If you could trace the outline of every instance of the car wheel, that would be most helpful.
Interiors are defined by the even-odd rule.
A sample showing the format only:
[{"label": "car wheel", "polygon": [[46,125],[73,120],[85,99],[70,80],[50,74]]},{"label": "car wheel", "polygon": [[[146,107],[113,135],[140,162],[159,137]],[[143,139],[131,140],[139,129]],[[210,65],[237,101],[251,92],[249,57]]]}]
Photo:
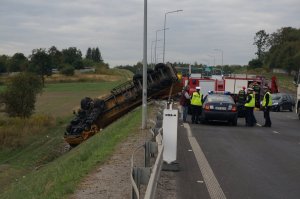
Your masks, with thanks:
[{"label": "car wheel", "polygon": [[233,119],[231,122],[233,126],[237,126],[237,119]]}]

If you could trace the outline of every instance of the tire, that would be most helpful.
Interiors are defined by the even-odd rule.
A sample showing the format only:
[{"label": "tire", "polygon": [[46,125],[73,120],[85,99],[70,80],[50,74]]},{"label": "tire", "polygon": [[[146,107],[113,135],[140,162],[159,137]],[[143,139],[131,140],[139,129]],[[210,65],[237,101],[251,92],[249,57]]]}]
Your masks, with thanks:
[{"label": "tire", "polygon": [[81,109],[84,110],[88,110],[90,107],[92,100],[91,98],[87,97],[85,97],[85,98],[81,100]]},{"label": "tire", "polygon": [[231,122],[233,126],[237,126],[237,118],[236,118],[231,121]]},{"label": "tire", "polygon": [[133,81],[135,84],[139,82],[140,81],[142,83],[143,76],[140,74],[135,74],[133,77]]},{"label": "tire", "polygon": [[155,65],[155,71],[159,71],[160,69],[163,70],[164,70],[165,66],[166,68],[165,64],[161,63],[159,63]]}]

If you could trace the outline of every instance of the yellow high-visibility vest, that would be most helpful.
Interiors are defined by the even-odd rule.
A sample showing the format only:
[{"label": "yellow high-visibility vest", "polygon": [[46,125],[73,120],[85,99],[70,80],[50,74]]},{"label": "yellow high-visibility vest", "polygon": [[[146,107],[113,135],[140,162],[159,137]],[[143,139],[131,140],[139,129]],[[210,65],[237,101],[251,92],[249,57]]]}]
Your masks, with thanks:
[{"label": "yellow high-visibility vest", "polygon": [[[262,106],[272,106],[272,98],[270,92],[266,92],[266,94],[264,96]],[[267,93],[269,96],[269,101],[267,105],[266,104],[266,97]]]},{"label": "yellow high-visibility vest", "polygon": [[201,101],[202,97],[202,94],[201,93],[199,94],[198,92],[194,92],[192,96],[191,103],[191,105],[202,106],[202,99]]},{"label": "yellow high-visibility vest", "polygon": [[250,102],[244,104],[246,105],[243,106],[248,107],[255,107],[255,95],[253,94],[248,94],[252,97]]}]

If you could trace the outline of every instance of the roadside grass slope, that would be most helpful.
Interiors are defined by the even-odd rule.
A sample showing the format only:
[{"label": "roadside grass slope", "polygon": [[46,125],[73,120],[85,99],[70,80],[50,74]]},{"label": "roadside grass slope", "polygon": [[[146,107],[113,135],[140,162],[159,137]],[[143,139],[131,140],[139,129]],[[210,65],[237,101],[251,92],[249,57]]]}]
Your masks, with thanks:
[{"label": "roadside grass slope", "polygon": [[43,165],[43,164],[39,167],[35,167],[35,163],[40,160],[41,157],[48,157],[54,150],[58,150],[61,148],[62,140],[62,135],[61,133],[66,121],[61,123],[63,124],[51,130],[52,134],[50,138],[39,139],[31,145],[24,149],[18,154],[12,154],[13,158],[9,160],[9,164],[16,170],[20,168],[29,168],[23,172],[21,176],[13,182],[9,189],[0,194],[0,198],[12,198],[16,199],[21,198],[66,198],[69,194],[73,193],[81,179],[91,170],[97,165],[106,161],[114,151],[116,145],[127,137],[129,134],[138,132],[141,121],[141,108],[138,108],[109,126],[100,133],[61,156],[53,159],[50,163]]}]

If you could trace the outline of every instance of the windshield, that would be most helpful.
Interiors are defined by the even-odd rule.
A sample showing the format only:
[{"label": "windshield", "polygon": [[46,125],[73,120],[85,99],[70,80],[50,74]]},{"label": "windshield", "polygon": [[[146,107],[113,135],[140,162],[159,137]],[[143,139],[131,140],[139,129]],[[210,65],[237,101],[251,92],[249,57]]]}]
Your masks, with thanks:
[{"label": "windshield", "polygon": [[282,96],[278,94],[272,94],[272,100],[280,100],[280,99]]},{"label": "windshield", "polygon": [[212,95],[208,95],[207,98],[207,102],[219,102],[230,103],[234,103],[234,102],[231,96],[227,95],[218,95],[214,94]]}]

